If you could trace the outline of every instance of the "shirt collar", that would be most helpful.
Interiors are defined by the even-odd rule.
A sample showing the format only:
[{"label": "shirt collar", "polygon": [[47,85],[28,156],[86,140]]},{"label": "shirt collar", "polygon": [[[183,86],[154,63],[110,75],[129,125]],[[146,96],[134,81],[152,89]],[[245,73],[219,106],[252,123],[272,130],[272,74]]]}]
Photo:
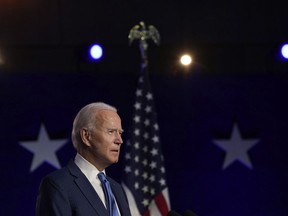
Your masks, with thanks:
[{"label": "shirt collar", "polygon": [[[90,181],[94,179],[95,177],[98,178],[97,176],[100,171],[93,165],[82,156],[78,153],[77,153],[75,157],[75,163],[80,169],[88,179]],[[101,171],[106,175],[105,170]]]}]

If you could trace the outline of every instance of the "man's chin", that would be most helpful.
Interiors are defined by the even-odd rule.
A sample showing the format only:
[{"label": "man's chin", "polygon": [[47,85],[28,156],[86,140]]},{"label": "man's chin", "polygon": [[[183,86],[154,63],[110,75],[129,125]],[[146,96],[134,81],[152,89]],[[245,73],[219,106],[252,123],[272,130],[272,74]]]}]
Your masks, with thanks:
[{"label": "man's chin", "polygon": [[111,163],[114,164],[118,162],[119,160],[119,158],[113,158],[112,160],[111,158]]}]

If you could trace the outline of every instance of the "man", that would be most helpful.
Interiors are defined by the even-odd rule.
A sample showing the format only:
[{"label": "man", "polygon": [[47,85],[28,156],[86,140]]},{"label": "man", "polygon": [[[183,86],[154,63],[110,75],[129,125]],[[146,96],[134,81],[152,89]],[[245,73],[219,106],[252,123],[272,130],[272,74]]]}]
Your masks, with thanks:
[{"label": "man", "polygon": [[[112,164],[117,163],[119,158],[120,148],[123,142],[121,136],[123,131],[121,124],[121,120],[117,113],[116,108],[101,102],[89,104],[82,108],[74,119],[72,133],[72,142],[77,152],[75,159],[70,161],[67,166],[46,176],[42,181],[40,187],[40,191],[37,199],[36,212],[36,216],[97,216],[95,215],[103,216],[114,215],[129,216],[131,215],[125,193],[120,184],[108,177],[107,177],[113,192],[112,198],[107,195],[108,192],[102,184],[98,176],[100,172],[105,174],[105,169]],[[109,203],[115,197],[116,203],[114,210],[111,210]],[[115,211],[112,215],[110,211]]]}]

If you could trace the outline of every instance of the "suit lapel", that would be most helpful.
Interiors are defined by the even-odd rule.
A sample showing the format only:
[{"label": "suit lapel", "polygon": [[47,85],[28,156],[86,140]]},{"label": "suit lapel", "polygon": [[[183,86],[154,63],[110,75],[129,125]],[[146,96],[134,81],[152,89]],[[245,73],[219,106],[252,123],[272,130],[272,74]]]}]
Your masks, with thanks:
[{"label": "suit lapel", "polygon": [[116,184],[114,180],[108,177],[108,179],[110,183],[112,190],[118,205],[118,207],[121,213],[121,215],[130,215],[130,211],[129,208],[124,208],[128,206],[128,202],[125,196],[124,192],[121,187],[120,187],[118,183]]},{"label": "suit lapel", "polygon": [[70,171],[71,175],[73,175],[75,178],[75,182],[86,198],[93,207],[98,214],[102,216],[108,216],[108,212],[102,202],[98,195],[91,184],[85,176],[77,166],[74,162],[75,161],[70,161],[67,167]]}]

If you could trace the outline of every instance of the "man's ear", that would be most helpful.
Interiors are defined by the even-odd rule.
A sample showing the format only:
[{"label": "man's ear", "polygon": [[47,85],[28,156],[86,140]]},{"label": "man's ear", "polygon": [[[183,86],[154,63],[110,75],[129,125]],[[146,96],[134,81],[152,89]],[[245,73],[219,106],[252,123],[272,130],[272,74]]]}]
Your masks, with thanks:
[{"label": "man's ear", "polygon": [[80,135],[83,143],[87,146],[90,146],[90,141],[89,143],[90,137],[90,136],[89,132],[87,128],[82,128],[80,131]]}]

